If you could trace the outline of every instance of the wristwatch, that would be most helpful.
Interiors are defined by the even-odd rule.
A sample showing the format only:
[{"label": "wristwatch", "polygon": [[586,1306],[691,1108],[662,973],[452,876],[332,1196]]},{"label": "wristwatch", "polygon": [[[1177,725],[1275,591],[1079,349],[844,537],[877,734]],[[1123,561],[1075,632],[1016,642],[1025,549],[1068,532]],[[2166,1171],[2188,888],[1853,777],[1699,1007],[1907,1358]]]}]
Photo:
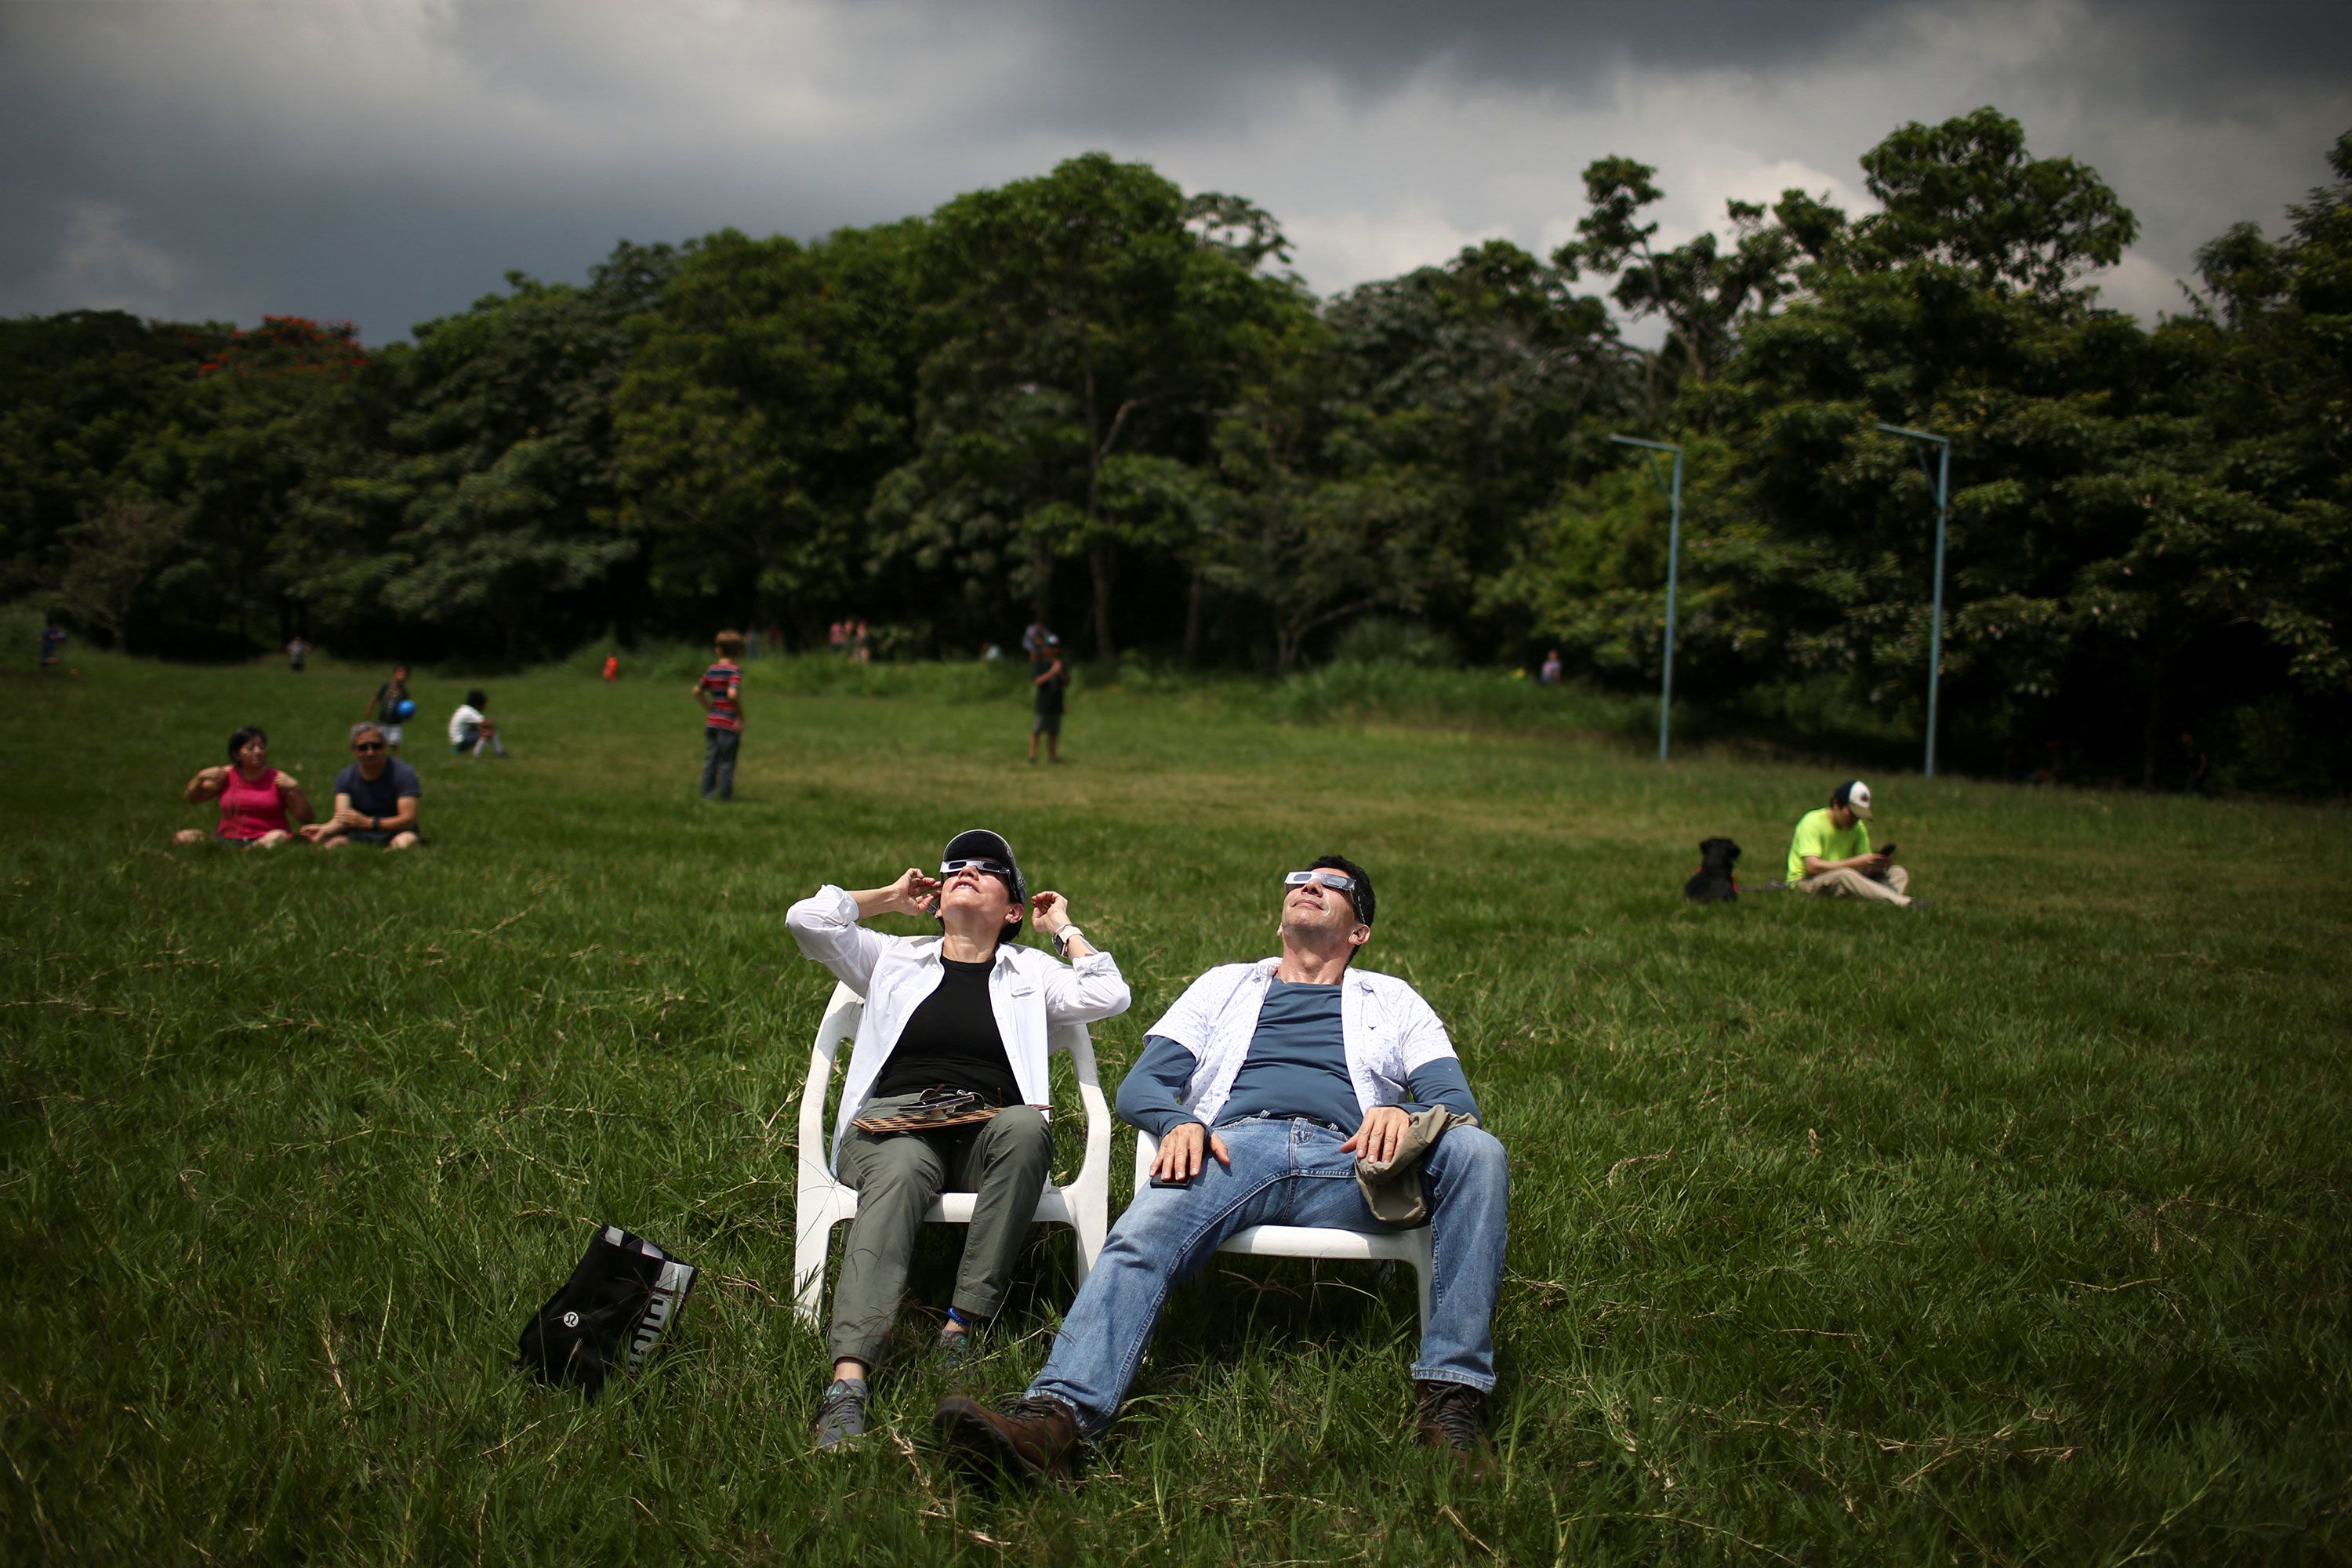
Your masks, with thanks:
[{"label": "wristwatch", "polygon": [[1073,936],[1084,937],[1084,931],[1073,923],[1066,923],[1051,935],[1056,956],[1066,956],[1068,939]]}]

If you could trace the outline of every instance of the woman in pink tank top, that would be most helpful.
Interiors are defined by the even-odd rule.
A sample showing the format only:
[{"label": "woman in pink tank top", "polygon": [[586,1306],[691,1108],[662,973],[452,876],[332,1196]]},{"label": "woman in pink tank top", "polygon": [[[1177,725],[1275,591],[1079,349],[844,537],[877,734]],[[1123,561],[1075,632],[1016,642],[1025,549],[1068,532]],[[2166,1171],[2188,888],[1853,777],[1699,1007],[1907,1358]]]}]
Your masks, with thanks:
[{"label": "woman in pink tank top", "polygon": [[[202,769],[187,784],[183,796],[193,805],[217,799],[220,818],[211,838],[245,847],[274,847],[289,840],[294,824],[309,822],[314,813],[297,780],[268,765],[268,736],[259,727],[247,726],[235,731],[228,742],[229,765]],[[177,831],[173,841],[184,844],[205,842],[208,835],[194,828]]]}]

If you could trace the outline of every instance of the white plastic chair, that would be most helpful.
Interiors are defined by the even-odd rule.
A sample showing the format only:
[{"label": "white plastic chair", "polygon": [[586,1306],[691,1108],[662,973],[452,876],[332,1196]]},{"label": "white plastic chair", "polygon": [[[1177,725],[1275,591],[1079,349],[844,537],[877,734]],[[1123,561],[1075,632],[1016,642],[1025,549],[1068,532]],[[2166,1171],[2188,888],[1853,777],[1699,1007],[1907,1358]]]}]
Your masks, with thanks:
[{"label": "white plastic chair", "polygon": [[[799,1112],[793,1292],[799,1312],[812,1324],[821,1326],[825,1268],[831,1229],[855,1216],[858,1194],[835,1178],[829,1165],[824,1110],[834,1066],[845,1045],[855,1040],[865,1002],[845,985],[837,984],[814,1039]],[[1085,1152],[1076,1180],[1065,1188],[1046,1179],[1033,1221],[1068,1224],[1076,1233],[1076,1275],[1082,1284],[1100,1251],[1108,1227],[1110,1123],[1088,1032],[1083,1025],[1063,1024],[1049,1028],[1048,1052],[1066,1052],[1072,1058],[1087,1124]],[[967,1192],[944,1192],[924,1216],[927,1222],[970,1225],[977,1194]]]},{"label": "white plastic chair", "polygon": [[[1221,1253],[1332,1260],[1401,1262],[1409,1264],[1416,1273],[1421,1326],[1425,1334],[1429,1324],[1433,1262],[1433,1239],[1431,1227],[1425,1224],[1407,1229],[1370,1233],[1328,1227],[1261,1225],[1245,1228],[1226,1240],[1218,1249]],[[1149,1132],[1138,1130],[1135,1190],[1139,1193],[1147,1188],[1159,1142]]]}]

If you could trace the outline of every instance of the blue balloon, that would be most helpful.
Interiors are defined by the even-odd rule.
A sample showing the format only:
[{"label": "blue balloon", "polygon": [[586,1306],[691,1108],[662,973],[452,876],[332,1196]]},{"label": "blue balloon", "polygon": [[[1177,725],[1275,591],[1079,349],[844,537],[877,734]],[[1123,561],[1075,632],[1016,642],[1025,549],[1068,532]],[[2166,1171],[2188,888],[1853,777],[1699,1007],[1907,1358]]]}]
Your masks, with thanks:
[{"label": "blue balloon", "polygon": [[404,698],[396,704],[394,710],[397,720],[404,721],[413,718],[416,710],[416,704],[413,700]]}]

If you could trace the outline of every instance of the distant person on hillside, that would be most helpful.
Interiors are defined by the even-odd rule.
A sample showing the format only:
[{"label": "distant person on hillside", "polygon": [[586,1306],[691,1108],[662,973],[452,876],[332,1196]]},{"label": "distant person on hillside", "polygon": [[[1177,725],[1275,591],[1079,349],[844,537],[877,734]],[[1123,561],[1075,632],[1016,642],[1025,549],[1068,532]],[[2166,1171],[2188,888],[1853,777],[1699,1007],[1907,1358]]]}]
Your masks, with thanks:
[{"label": "distant person on hillside", "polygon": [[192,804],[219,801],[219,823],[210,834],[193,828],[176,831],[173,842],[191,845],[210,839],[244,847],[275,848],[293,837],[296,825],[310,823],[314,810],[295,778],[268,765],[268,742],[265,731],[256,725],[235,730],[228,741],[228,764],[202,769],[184,788],[184,798]]},{"label": "distant person on hillside", "polygon": [[608,653],[608,658],[603,662],[602,678],[607,684],[616,682],[619,671],[619,661],[616,653]]},{"label": "distant person on hillside", "polygon": [[2211,768],[2210,755],[2200,743],[2192,731],[2183,731],[2179,736],[2179,787],[2183,794],[2201,795],[2207,792]]},{"label": "distant person on hillside", "polygon": [[448,734],[452,753],[457,755],[480,756],[487,752],[501,758],[507,755],[494,721],[485,712],[488,697],[480,688],[467,692],[464,702],[454,710],[448,723]]},{"label": "distant person on hillside", "polygon": [[728,629],[718,634],[714,643],[715,658],[694,686],[694,697],[706,713],[706,756],[699,790],[704,800],[730,801],[742,728],[742,671],[739,661],[745,643],[740,634]]},{"label": "distant person on hillside", "polygon": [[61,650],[68,635],[52,618],[46,622],[39,641],[39,663],[42,668],[50,668],[58,662]]},{"label": "distant person on hillside", "polygon": [[1058,638],[1049,633],[1033,655],[1032,678],[1034,693],[1034,714],[1028,749],[1028,762],[1034,765],[1038,760],[1038,737],[1045,736],[1049,763],[1059,763],[1058,750],[1068,677]]},{"label": "distant person on hillside", "polygon": [[1916,901],[1907,896],[1908,871],[1892,863],[1892,850],[1875,853],[1871,847],[1868,823],[1872,816],[1872,795],[1867,784],[1854,779],[1837,785],[1827,807],[1811,811],[1800,819],[1792,837],[1786,869],[1787,882],[1798,890],[1824,896],[1854,897],[1907,906]]},{"label": "distant person on hillside", "polygon": [[837,655],[845,651],[848,635],[848,626],[845,620],[837,620],[830,624],[828,630],[828,649]]},{"label": "distant person on hillside", "polygon": [[[977,1194],[937,1355],[952,1368],[1001,1307],[1050,1164],[1048,1031],[1055,1023],[1087,1023],[1124,1013],[1131,996],[1114,959],[1091,948],[1057,892],[1030,894],[1007,841],[990,830],[966,830],[945,846],[937,879],[910,867],[890,886],[853,892],[830,884],[788,909],[785,923],[800,951],[866,999],[834,1130],[833,1170],[860,1194],[835,1289],[827,1346],[833,1371],[816,1418],[816,1447],[830,1450],[865,1431],[871,1375],[891,1338],[922,1217],[943,1189]],[[885,913],[938,919],[941,934],[920,938],[881,935],[862,923]],[[1063,961],[1013,939],[1032,912]],[[876,1126],[927,1115],[937,1127]]]},{"label": "distant person on hillside", "polygon": [[1555,648],[1549,651],[1540,667],[1539,677],[1541,684],[1551,685],[1560,683],[1563,668],[1559,652]]},{"label": "distant person on hillside", "polygon": [[854,662],[865,664],[870,661],[870,635],[867,622],[862,616],[855,622],[851,636],[851,657]]},{"label": "distant person on hillside", "polygon": [[414,847],[421,841],[418,826],[421,784],[412,766],[389,755],[382,725],[369,720],[353,726],[349,738],[353,761],[341,771],[334,781],[335,810],[326,822],[301,829],[301,837],[322,848],[337,848],[352,843],[396,849]]},{"label": "distant person on hillside", "polygon": [[390,678],[379,686],[369,701],[366,716],[375,721],[391,752],[396,753],[402,742],[404,723],[415,713],[415,706],[407,686],[409,668],[404,664],[394,665]]},{"label": "distant person on hillside", "polygon": [[285,646],[285,651],[289,662],[290,673],[299,674],[305,671],[307,655],[312,646],[299,633]]}]

